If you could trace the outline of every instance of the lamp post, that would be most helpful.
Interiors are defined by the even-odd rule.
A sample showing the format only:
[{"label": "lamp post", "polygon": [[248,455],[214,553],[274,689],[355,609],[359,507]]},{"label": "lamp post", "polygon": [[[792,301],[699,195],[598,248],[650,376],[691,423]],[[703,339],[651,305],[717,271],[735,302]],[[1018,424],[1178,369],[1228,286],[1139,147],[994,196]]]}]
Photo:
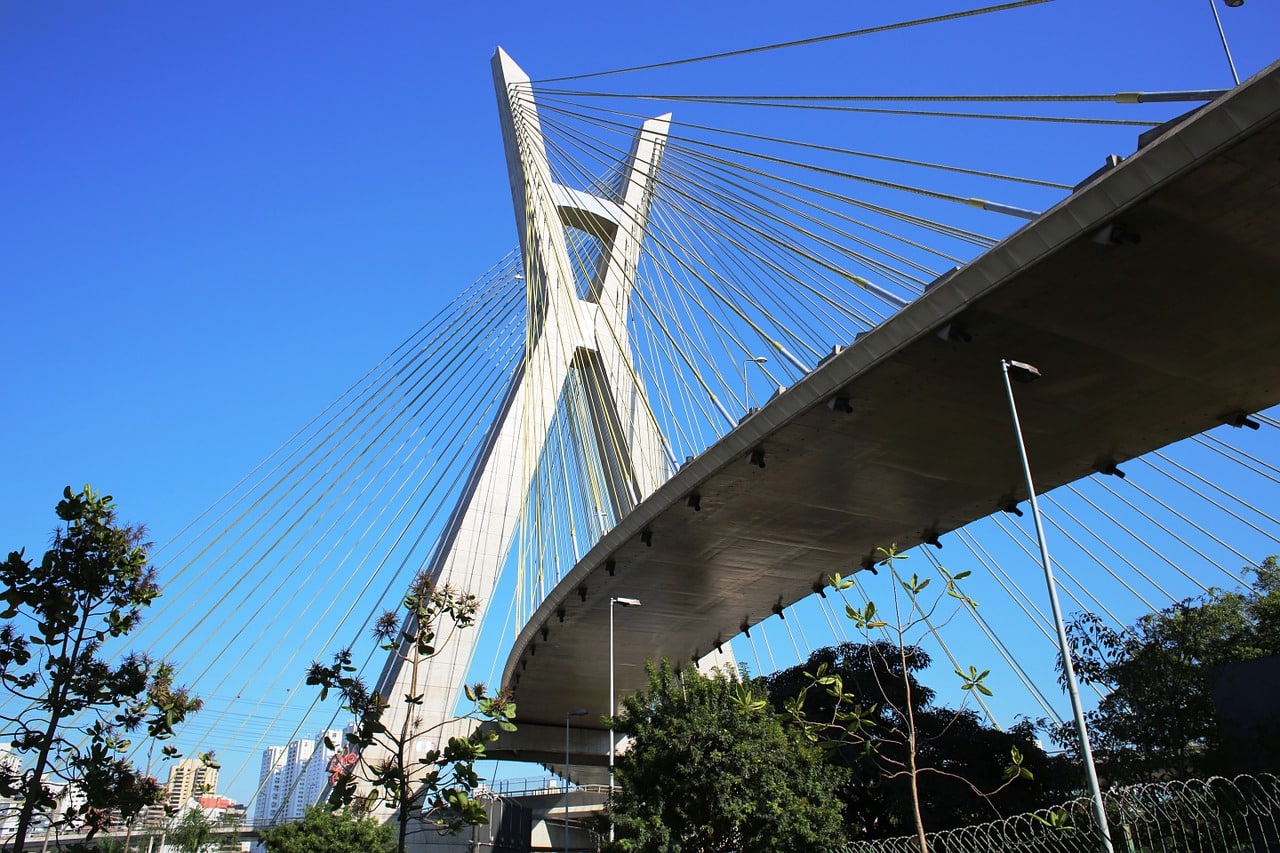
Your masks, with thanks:
[{"label": "lamp post", "polygon": [[[621,597],[611,597],[609,611],[609,707],[610,724],[608,734],[610,743],[608,759],[609,775],[609,801],[611,810],[613,798],[616,749],[616,739],[613,728],[613,720],[616,715],[614,651],[614,606],[631,607],[640,607],[641,603],[638,599]],[[611,812],[609,826],[609,841],[614,841],[614,824]]]},{"label": "lamp post", "polygon": [[564,776],[565,780],[564,801],[564,853],[569,853],[569,794],[571,757],[570,752],[570,718],[584,716],[590,713],[584,707],[566,712],[565,717],[565,771]]},{"label": "lamp post", "polygon": [[742,363],[742,373],[744,384],[744,398],[747,411],[751,411],[751,403],[748,376],[748,365],[753,363],[760,366],[767,364],[768,358],[763,356],[745,359]]},{"label": "lamp post", "polygon": [[1001,359],[1002,373],[1026,485],[1057,635],[1064,675],[1067,685],[1091,796],[1095,820],[1101,834],[1104,853],[1113,853],[1113,847],[1091,748],[1083,710],[1053,573],[1025,445],[1012,387],[1012,379],[1027,384],[1041,377],[1039,370],[1032,365],[1007,359]]},{"label": "lamp post", "polygon": [[[1240,80],[1217,7],[1216,3],[1210,0],[1210,6],[1228,65],[1233,79],[1234,85],[1239,86]],[[1238,8],[1244,4],[1244,0],[1224,0],[1224,5],[1231,8]]]}]

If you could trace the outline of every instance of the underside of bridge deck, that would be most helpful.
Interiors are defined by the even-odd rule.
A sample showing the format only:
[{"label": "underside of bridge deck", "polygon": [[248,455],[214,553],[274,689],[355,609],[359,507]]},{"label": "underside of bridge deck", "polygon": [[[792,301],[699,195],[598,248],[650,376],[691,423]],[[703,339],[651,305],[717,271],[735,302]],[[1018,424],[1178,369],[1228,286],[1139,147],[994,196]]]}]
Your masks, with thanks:
[{"label": "underside of bridge deck", "polygon": [[618,695],[641,688],[646,659],[691,660],[812,591],[826,574],[856,569],[879,546],[910,547],[1026,498],[1000,373],[1002,357],[1033,363],[1045,378],[1019,390],[1019,404],[1038,489],[1049,490],[1280,400],[1280,122],[1280,67],[1275,66],[1197,112],[929,291],[898,315],[827,361],[685,467],[597,544],[543,604],[514,646],[504,677],[515,689],[521,721],[563,727],[566,708],[590,708],[589,725],[607,711],[609,598],[628,595],[644,602],[616,620]]}]

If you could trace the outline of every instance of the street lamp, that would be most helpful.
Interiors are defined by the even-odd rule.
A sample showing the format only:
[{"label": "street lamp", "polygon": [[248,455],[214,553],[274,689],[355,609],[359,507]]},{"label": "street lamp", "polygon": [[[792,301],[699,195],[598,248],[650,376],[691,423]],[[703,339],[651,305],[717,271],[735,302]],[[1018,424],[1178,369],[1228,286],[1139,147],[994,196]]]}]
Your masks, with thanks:
[{"label": "street lamp", "polygon": [[[1210,6],[1228,65],[1235,85],[1239,87],[1240,79],[1230,49],[1227,37],[1215,2],[1210,0]],[[1244,4],[1244,0],[1223,0],[1226,7],[1237,8]]]},{"label": "street lamp", "polygon": [[569,853],[569,796],[570,774],[570,718],[584,716],[590,713],[584,707],[566,712],[565,717],[565,770],[564,777],[565,781],[564,800],[564,847],[565,853]]},{"label": "street lamp", "polygon": [[767,363],[768,358],[763,356],[745,359],[742,363],[742,373],[744,384],[744,398],[747,411],[751,411],[751,405],[748,375],[747,376],[748,365],[753,363],[761,366]]},{"label": "street lamp", "polygon": [[1114,853],[1109,828],[1093,758],[1078,687],[1050,560],[1044,531],[1011,382],[1031,383],[1041,377],[1040,370],[1029,364],[1002,358],[1001,367],[1020,458],[1026,482],[1029,501],[1040,550],[1041,559],[1057,634],[1064,676],[1067,684],[1087,778],[1090,789],[1095,820],[1101,833],[1104,853]]},{"label": "street lamp", "polygon": [[[638,599],[621,597],[611,597],[609,611],[609,709],[610,715],[608,768],[609,766],[609,803],[612,810],[616,751],[616,739],[613,728],[613,720],[616,715],[614,649],[614,605],[625,607],[640,607],[642,603]],[[614,824],[611,812],[609,827],[609,841],[614,841]]]}]

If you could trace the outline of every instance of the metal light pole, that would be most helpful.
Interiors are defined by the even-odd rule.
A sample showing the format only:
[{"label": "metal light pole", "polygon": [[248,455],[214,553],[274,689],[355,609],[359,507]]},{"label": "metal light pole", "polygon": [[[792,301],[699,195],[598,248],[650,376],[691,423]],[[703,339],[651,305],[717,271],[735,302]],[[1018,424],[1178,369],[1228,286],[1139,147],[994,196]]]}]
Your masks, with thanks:
[{"label": "metal light pole", "polygon": [[[610,725],[608,733],[610,742],[608,759],[609,775],[609,802],[611,810],[613,801],[616,748],[616,739],[611,721],[616,717],[614,655],[614,605],[625,607],[638,607],[642,605],[638,599],[617,597],[611,597],[609,611],[609,705]],[[609,841],[614,841],[614,825],[611,811],[609,826]]]},{"label": "metal light pole", "polygon": [[748,376],[747,371],[750,364],[764,365],[769,360],[766,356],[746,358],[742,363],[742,373],[744,384],[744,399],[747,411],[749,412],[751,408],[751,403]]},{"label": "metal light pole", "polygon": [[1025,477],[1029,501],[1041,555],[1041,559],[1057,634],[1064,676],[1066,680],[1092,800],[1095,821],[1101,833],[1104,853],[1113,853],[1113,845],[1092,753],[1085,719],[1053,573],[1025,445],[1012,387],[1011,377],[1025,383],[1034,381],[1042,375],[1033,365],[1002,358],[1001,367],[1022,466]]},{"label": "metal light pole", "polygon": [[[1227,38],[1218,11],[1216,3],[1211,0],[1210,6],[1230,70],[1235,85],[1239,87],[1240,79],[1229,46]],[[1234,8],[1243,6],[1244,0],[1224,0],[1226,6]]]},{"label": "metal light pole", "polygon": [[570,772],[570,718],[587,715],[589,710],[580,708],[566,712],[565,719],[565,771],[564,776],[565,780],[564,801],[564,852],[569,853],[569,798]]}]

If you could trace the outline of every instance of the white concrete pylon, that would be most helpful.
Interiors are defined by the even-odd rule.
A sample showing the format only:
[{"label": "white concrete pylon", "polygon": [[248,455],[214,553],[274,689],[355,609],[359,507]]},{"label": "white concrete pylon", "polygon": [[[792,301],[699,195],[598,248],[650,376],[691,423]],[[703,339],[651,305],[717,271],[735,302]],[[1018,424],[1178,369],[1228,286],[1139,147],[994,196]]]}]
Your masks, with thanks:
[{"label": "white concrete pylon", "polygon": [[[552,177],[529,78],[500,48],[494,56],[493,67],[525,273],[529,315],[524,358],[514,375],[429,568],[438,583],[478,595],[482,619],[512,542],[522,507],[570,371],[577,371],[585,389],[594,442],[614,518],[621,518],[675,471],[632,358],[627,319],[651,197],[671,116],[650,119],[641,127],[614,194],[595,195],[557,183]],[[405,719],[404,695],[423,694],[418,731],[428,730],[451,717],[464,684],[479,628],[450,635],[437,656],[418,668],[417,685],[411,684],[413,669],[391,654],[376,688],[392,704],[387,727],[397,732]],[[601,249],[595,272],[579,293],[566,240],[565,227],[582,229],[600,241]],[[422,736],[439,743],[439,731]]]},{"label": "white concrete pylon", "polygon": [[[619,517],[657,487],[670,473],[661,436],[632,362],[626,322],[653,190],[670,122],[669,114],[645,121],[636,137],[613,196],[597,196],[554,181],[528,76],[499,48],[493,61],[503,132],[526,279],[530,321],[526,372],[552,393],[539,395],[544,404],[530,410],[529,437],[540,445],[570,366],[579,369],[585,382],[597,447],[608,477],[607,485],[615,517]],[[574,274],[565,229],[570,225],[599,240],[601,248],[594,274],[581,290]]]}]

